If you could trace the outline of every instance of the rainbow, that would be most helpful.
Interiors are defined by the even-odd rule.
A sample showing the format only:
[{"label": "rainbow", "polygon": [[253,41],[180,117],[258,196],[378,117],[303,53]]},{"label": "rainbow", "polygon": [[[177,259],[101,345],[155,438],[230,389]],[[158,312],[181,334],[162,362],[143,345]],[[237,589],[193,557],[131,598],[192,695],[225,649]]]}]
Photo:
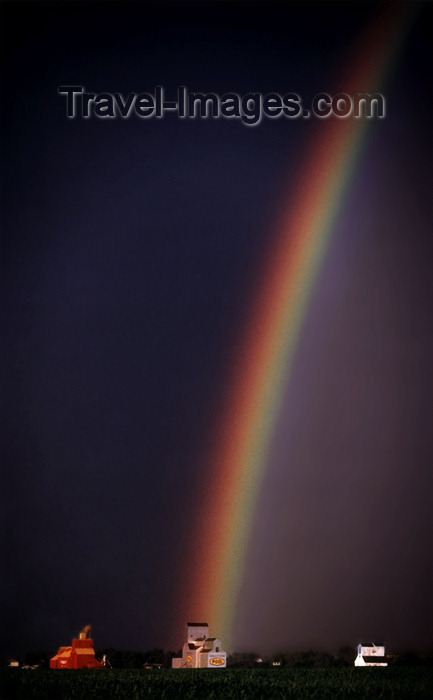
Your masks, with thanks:
[{"label": "rainbow", "polygon": [[[200,534],[192,539],[192,554],[187,568],[192,602],[182,610],[196,619],[208,619],[214,632],[229,649],[236,604],[240,590],[254,514],[265,472],[271,441],[283,398],[287,391],[299,341],[316,282],[355,168],[359,160],[369,120],[350,118],[317,120],[295,189],[281,208],[267,261],[264,265],[251,310],[237,346],[224,397],[224,406],[215,431],[214,448],[205,469],[206,479],[196,530]],[[390,69],[409,23],[406,5],[392,5],[374,21],[367,34],[362,37],[334,93],[378,92]]]}]

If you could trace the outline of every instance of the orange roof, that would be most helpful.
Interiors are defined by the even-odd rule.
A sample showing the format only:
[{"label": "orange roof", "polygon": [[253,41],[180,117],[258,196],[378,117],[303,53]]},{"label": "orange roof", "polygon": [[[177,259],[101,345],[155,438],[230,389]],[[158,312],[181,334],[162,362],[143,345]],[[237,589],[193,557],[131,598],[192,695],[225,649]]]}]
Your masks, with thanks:
[{"label": "orange roof", "polygon": [[51,658],[51,661],[54,661],[60,658],[61,658],[65,659],[70,657],[71,655],[72,648],[70,647],[66,647],[68,648],[62,647],[64,648],[59,649],[59,651],[55,656]]}]

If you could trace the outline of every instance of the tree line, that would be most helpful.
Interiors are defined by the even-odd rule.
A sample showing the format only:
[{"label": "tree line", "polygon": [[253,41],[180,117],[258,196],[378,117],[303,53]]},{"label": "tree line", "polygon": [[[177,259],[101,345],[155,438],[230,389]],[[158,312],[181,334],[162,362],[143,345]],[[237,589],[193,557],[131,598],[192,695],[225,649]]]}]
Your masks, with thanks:
[{"label": "tree line", "polygon": [[[313,650],[277,653],[269,656],[262,656],[258,653],[250,653],[234,652],[227,657],[227,666],[252,668],[259,667],[288,668],[303,667],[307,668],[316,667],[332,667],[353,666],[356,655],[356,649],[347,646],[341,647],[336,655]],[[101,659],[105,656],[109,667],[120,669],[144,669],[171,668],[171,662],[173,657],[181,656],[182,651],[167,651],[157,648],[145,651],[122,650],[111,648],[96,650],[96,658]],[[387,660],[389,665],[408,666],[433,666],[433,653],[427,654],[421,654],[410,652],[388,655]],[[21,666],[48,668],[52,653],[46,652],[29,651],[19,660]],[[2,665],[7,665],[9,660],[4,659]]]}]

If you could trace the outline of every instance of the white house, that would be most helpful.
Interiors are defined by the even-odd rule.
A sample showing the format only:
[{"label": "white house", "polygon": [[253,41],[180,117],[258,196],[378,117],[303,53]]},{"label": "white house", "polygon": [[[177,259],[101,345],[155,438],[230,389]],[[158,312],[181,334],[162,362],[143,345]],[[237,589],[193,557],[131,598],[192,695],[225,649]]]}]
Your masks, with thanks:
[{"label": "white house", "polygon": [[221,668],[226,667],[226,652],[221,649],[221,640],[209,637],[209,627],[207,623],[187,623],[187,641],[184,643],[181,657],[172,658],[172,668]]},{"label": "white house", "polygon": [[358,653],[354,662],[354,666],[361,667],[380,666],[385,667],[388,665],[386,661],[385,652],[385,647],[382,645],[376,645],[372,643],[368,645],[360,644],[358,646]]}]

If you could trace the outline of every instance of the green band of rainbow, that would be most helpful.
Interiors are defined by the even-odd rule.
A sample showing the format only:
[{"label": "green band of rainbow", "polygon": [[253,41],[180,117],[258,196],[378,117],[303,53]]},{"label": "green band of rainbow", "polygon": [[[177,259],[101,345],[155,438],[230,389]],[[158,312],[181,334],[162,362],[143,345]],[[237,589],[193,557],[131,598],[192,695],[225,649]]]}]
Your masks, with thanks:
[{"label": "green band of rainbow", "polygon": [[[214,633],[229,647],[237,599],[240,591],[254,513],[267,465],[267,459],[274,429],[288,384],[302,329],[317,278],[355,168],[358,162],[369,122],[363,118],[317,120],[296,188],[283,208],[268,261],[264,267],[260,285],[238,347],[215,440],[215,449],[206,468],[206,478],[210,484],[197,525],[198,537],[194,538],[194,549],[188,571],[193,601],[187,605],[189,616],[210,621]],[[394,4],[375,20],[367,35],[363,37],[335,93],[375,92],[380,89],[396,55],[409,22],[407,6]]]}]

